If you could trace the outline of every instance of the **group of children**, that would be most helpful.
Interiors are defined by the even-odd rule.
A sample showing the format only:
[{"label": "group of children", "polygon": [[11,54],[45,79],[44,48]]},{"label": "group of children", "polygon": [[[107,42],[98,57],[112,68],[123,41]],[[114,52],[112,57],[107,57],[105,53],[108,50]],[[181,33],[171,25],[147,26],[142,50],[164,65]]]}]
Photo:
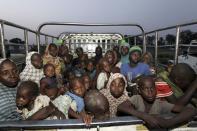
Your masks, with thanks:
[{"label": "group of children", "polygon": [[[20,79],[21,81],[17,89],[16,100],[16,104],[19,113],[20,113],[24,120],[29,119],[33,120],[54,119],[58,119],[79,118],[83,119],[86,124],[90,124],[93,118],[102,120],[123,115],[132,115],[144,120],[148,127],[159,128],[168,128],[173,127],[188,121],[196,114],[196,107],[188,106],[184,107],[174,102],[169,103],[165,97],[174,94],[170,88],[166,95],[162,95],[162,90],[167,90],[171,87],[163,81],[163,78],[156,76],[154,70],[151,75],[145,76],[141,76],[134,81],[137,87],[137,94],[129,97],[127,89],[128,86],[127,77],[120,73],[120,65],[117,66],[120,60],[121,55],[116,48],[107,52],[104,57],[102,54],[102,48],[98,47],[96,49],[96,55],[93,59],[88,59],[87,54],[84,53],[82,48],[78,48],[76,51],[78,57],[74,59],[72,55],[68,53],[68,48],[64,45],[58,47],[54,44],[49,44],[43,56],[42,56],[36,52],[30,52],[27,56],[25,69],[20,74]],[[168,122],[165,122],[166,118],[162,117],[162,115],[169,115],[174,117],[168,119]]]}]

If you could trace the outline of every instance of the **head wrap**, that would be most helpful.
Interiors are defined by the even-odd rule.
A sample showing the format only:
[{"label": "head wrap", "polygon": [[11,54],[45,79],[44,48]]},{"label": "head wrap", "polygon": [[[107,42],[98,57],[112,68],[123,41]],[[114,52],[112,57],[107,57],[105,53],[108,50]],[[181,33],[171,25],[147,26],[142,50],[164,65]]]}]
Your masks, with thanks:
[{"label": "head wrap", "polygon": [[31,52],[27,54],[26,59],[26,65],[24,70],[20,73],[20,77],[21,81],[23,81],[30,80],[36,82],[39,86],[40,84],[40,80],[43,76],[44,78],[43,69],[38,69],[33,66],[31,62],[31,58],[33,54],[38,53],[36,52]]},{"label": "head wrap", "polygon": [[138,52],[142,53],[142,49],[138,46],[134,46],[130,48],[129,52],[140,51]]},{"label": "head wrap", "polygon": [[128,42],[126,42],[123,38],[120,42],[120,47],[124,46],[130,48],[130,46]]},{"label": "head wrap", "polygon": [[[117,112],[117,107],[123,102],[129,99],[128,94],[126,90],[127,83],[126,79],[123,75],[119,73],[116,73],[111,75],[107,84],[107,88],[105,88],[100,91],[108,100],[110,104],[110,117],[115,117]],[[110,91],[110,86],[113,81],[114,80],[118,78],[123,78],[124,82],[125,82],[125,86],[123,94],[118,98],[113,97]]]},{"label": "head wrap", "polygon": [[4,60],[5,62],[6,58],[2,58],[1,60],[0,58],[0,65]]},{"label": "head wrap", "polygon": [[62,45],[63,44],[63,40],[61,39],[57,39],[57,41],[56,39],[54,43],[57,45]]},{"label": "head wrap", "polygon": [[[115,73],[111,75],[109,79],[107,84],[107,88],[110,88],[110,86],[113,80],[117,79],[118,78],[122,78],[124,80],[125,84],[125,89],[126,89],[127,85],[127,81],[125,77],[123,77],[125,76],[119,73]],[[125,91],[126,91],[126,90],[125,90]]]}]

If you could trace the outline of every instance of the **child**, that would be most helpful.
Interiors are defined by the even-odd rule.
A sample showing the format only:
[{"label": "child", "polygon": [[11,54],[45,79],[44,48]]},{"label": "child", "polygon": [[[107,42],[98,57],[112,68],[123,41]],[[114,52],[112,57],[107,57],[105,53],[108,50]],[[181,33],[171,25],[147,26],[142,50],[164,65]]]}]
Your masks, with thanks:
[{"label": "child", "polygon": [[[35,82],[29,81],[24,81],[23,83],[22,81],[17,90],[16,100],[16,104],[19,110],[19,111],[24,119],[38,120],[47,119],[55,119],[60,117],[63,118],[65,117],[58,109],[54,107],[54,105],[50,103],[50,98],[46,96],[40,95],[39,94],[39,90],[38,86]],[[58,117],[53,117],[56,116]],[[50,116],[52,117],[49,117]]]},{"label": "child", "polygon": [[68,119],[69,110],[77,111],[76,110],[76,102],[71,99],[70,96],[66,95],[60,95],[59,92],[59,88],[57,86],[57,81],[55,81],[55,79],[48,78],[44,78],[41,80],[45,81],[46,85],[45,89],[45,93],[51,100],[55,107],[59,108],[57,109],[59,110],[64,114],[67,119]]},{"label": "child", "polygon": [[142,62],[148,65],[149,65],[150,73],[151,71],[152,75],[156,74],[156,72],[155,68],[153,64],[153,57],[151,53],[149,52],[145,52],[142,56]]},{"label": "child", "polygon": [[49,44],[46,49],[45,52],[44,56],[43,57],[43,61],[44,65],[48,63],[53,64],[55,68],[55,73],[56,75],[60,75],[61,73],[61,61],[60,57],[57,56],[58,50],[58,48],[55,44],[51,43],[53,44]]},{"label": "child", "polygon": [[53,64],[47,63],[49,64],[44,65],[44,68],[43,69],[45,77],[49,77],[50,78],[55,77],[55,68]]},{"label": "child", "polygon": [[84,99],[85,103],[85,108],[87,112],[91,113],[94,117],[94,119],[98,119],[101,120],[109,118],[109,103],[106,97],[98,91],[96,90],[92,90],[88,91],[85,95]]},{"label": "child", "polygon": [[90,58],[87,62],[86,71],[90,76],[93,81],[96,75],[96,72],[94,63]]},{"label": "child", "polygon": [[42,63],[43,61],[41,57],[41,55],[36,52],[31,52],[27,54],[26,60],[26,64],[25,68],[20,74],[20,79],[21,81],[25,81],[30,80],[36,82],[39,86],[40,82],[39,84],[41,78],[44,77],[43,70],[43,63]]},{"label": "child", "polygon": [[90,90],[92,87],[92,81],[89,75],[88,74],[84,74],[82,77],[82,78],[86,91]]},{"label": "child", "polygon": [[73,99],[71,100],[75,100],[77,105],[77,114],[76,112],[72,112],[72,116],[70,117],[79,118],[83,118],[83,119],[86,124],[90,124],[92,120],[92,117],[87,114],[86,113],[84,107],[85,106],[84,103],[84,97],[86,90],[81,79],[78,77],[76,77],[70,81],[70,92],[68,92],[65,94],[69,96]]},{"label": "child", "polygon": [[[128,114],[136,116],[145,121],[148,126],[148,127],[155,128],[167,128],[172,127],[187,121],[193,117],[196,113],[195,109],[187,107],[183,108],[180,107],[169,103],[165,101],[161,101],[160,99],[156,99],[156,94],[155,83],[152,77],[147,76],[140,79],[138,84],[139,86],[139,94],[141,95],[135,95],[130,98],[130,103],[125,102],[120,106],[119,111],[121,111]],[[157,116],[160,115],[172,115],[172,112],[180,113],[174,117],[170,119],[167,119],[168,123],[164,118]]]},{"label": "child", "polygon": [[[57,80],[55,74],[55,67],[51,64],[47,64],[45,65],[44,66],[44,70],[43,68],[45,77],[43,77],[40,81],[40,93],[43,95],[45,95],[45,90],[47,83],[46,84],[47,81],[45,80],[48,80],[43,78],[50,78],[52,82],[53,81],[57,82]],[[52,83],[55,84],[59,84],[57,83]]]},{"label": "child", "polygon": [[106,84],[110,76],[111,68],[111,67],[108,61],[104,58],[102,58],[99,62],[99,72],[98,70],[99,73],[97,79],[97,81],[96,86],[97,84],[96,88],[99,90],[100,90],[105,87]]},{"label": "child", "polygon": [[16,90],[19,80],[19,76],[17,67],[15,63],[9,59],[0,59],[0,102],[0,121],[4,121],[19,120],[21,119],[20,115],[17,111],[16,113],[16,105],[15,101],[16,95]]},{"label": "child", "polygon": [[107,84],[107,85],[106,89],[102,89],[100,92],[107,98],[110,104],[109,106],[110,112],[110,117],[115,117],[117,113],[117,109],[120,104],[125,101],[129,99],[128,94],[126,90],[127,84],[127,82],[125,78],[122,74],[118,73],[116,73],[111,75]]},{"label": "child", "polygon": [[85,94],[86,89],[85,88],[82,81],[79,77],[77,77],[73,78],[70,82],[70,92],[67,92],[66,95],[69,95],[72,99],[76,101],[77,105],[77,110],[79,113],[83,111],[84,111],[84,100],[83,98]]}]

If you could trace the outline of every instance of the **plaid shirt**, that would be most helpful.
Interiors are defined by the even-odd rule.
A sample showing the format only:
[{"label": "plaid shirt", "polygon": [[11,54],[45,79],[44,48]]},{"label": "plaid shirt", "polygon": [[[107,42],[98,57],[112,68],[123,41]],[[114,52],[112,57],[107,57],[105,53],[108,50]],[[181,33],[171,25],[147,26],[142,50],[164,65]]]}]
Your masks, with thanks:
[{"label": "plaid shirt", "polygon": [[29,53],[28,54],[26,58],[26,64],[25,68],[20,74],[20,79],[21,81],[25,81],[30,80],[36,82],[39,86],[40,84],[40,80],[43,76],[44,77],[43,69],[37,69],[32,65],[31,60],[31,56],[36,53],[38,52],[31,52]]},{"label": "plaid shirt", "polygon": [[21,119],[20,115],[18,114],[16,110],[17,110],[15,101],[16,95],[16,88],[10,88],[5,86],[0,83],[0,121],[4,121],[19,120]]}]

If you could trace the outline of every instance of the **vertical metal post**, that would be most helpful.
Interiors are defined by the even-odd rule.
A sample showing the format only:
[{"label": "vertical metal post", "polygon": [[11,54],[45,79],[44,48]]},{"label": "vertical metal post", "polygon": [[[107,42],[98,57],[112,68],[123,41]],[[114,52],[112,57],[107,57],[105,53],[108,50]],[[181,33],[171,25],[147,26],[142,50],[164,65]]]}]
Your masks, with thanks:
[{"label": "vertical metal post", "polygon": [[5,58],[6,58],[5,47],[4,36],[5,38],[4,33],[4,25],[2,21],[0,24],[0,35],[1,45],[2,57]]},{"label": "vertical metal post", "polygon": [[137,43],[137,40],[135,36],[134,38],[134,45],[138,44]]},{"label": "vertical metal post", "polygon": [[48,45],[48,36],[45,35],[45,44]]},{"label": "vertical metal post", "polygon": [[40,53],[40,34],[38,33],[36,34],[37,38],[37,45],[38,53]]},{"label": "vertical metal post", "polygon": [[146,34],[143,33],[143,37],[142,35],[143,39],[143,53],[147,52],[146,51]]},{"label": "vertical metal post", "polygon": [[175,50],[175,54],[174,63],[177,64],[178,62],[178,58],[179,44],[179,39],[180,31],[180,27],[179,25],[176,29],[176,41]]},{"label": "vertical metal post", "polygon": [[52,37],[52,44],[54,41],[54,37]]},{"label": "vertical metal post", "polygon": [[155,67],[157,67],[158,63],[158,33],[159,32],[155,31]]},{"label": "vertical metal post", "polygon": [[28,47],[29,43],[28,45],[28,32],[25,28],[24,33],[24,37],[25,45],[26,55],[27,55],[29,50]]}]

